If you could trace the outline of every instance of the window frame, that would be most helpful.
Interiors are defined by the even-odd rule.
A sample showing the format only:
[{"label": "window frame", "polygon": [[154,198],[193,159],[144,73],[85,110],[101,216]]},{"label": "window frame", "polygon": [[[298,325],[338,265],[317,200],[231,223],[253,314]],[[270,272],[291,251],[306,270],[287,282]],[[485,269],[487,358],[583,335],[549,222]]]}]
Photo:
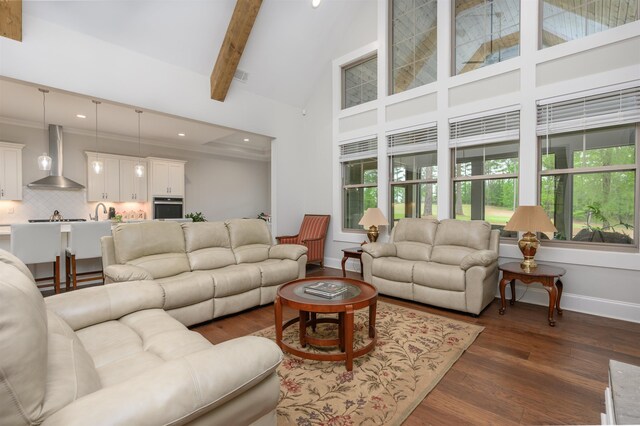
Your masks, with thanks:
[{"label": "window frame", "polygon": [[[518,193],[518,201],[515,207],[517,208],[520,202],[519,186],[520,182],[521,159],[520,154],[521,140],[518,140],[487,142],[457,147],[450,147],[451,156],[451,178],[450,205],[451,217],[455,219],[455,205],[456,201],[455,192],[455,184],[458,182],[486,181],[507,179],[515,179]],[[518,144],[518,173],[492,174],[474,175],[464,176],[456,176],[457,154],[457,149],[472,148],[476,148],[499,144],[504,144],[508,143]],[[500,242],[511,243],[516,242],[519,238],[500,235]],[[484,208],[487,204],[483,204],[483,218],[479,220],[486,220],[484,217]],[[513,157],[504,157],[508,159]]]},{"label": "window frame", "polygon": [[[518,17],[519,15],[518,25],[519,29],[518,46],[518,55],[514,57],[505,59],[494,63],[485,65],[462,73],[457,73],[456,54],[457,49],[456,36],[456,1],[452,0],[450,3],[451,12],[450,51],[451,55],[450,62],[450,76],[453,77],[469,73],[483,68],[510,60],[520,58],[522,53],[522,1],[533,1],[531,0],[519,0],[519,10]],[[541,41],[541,28],[540,26],[539,37]],[[540,4],[544,0],[538,0]]]},{"label": "window frame", "polygon": [[366,55],[355,60],[342,65],[340,68],[341,80],[341,105],[340,110],[342,111],[362,105],[374,102],[379,99],[378,86],[378,66],[376,66],[376,98],[372,100],[347,107],[346,104],[346,72],[347,70],[362,64],[366,62],[375,58],[377,61],[379,52],[375,51],[370,54]]},{"label": "window frame", "polygon": [[[394,17],[393,10],[393,4],[394,0],[387,0],[387,26],[388,30],[386,39],[388,48],[388,55],[386,67],[387,77],[387,96],[392,96],[411,91],[434,83],[438,81],[437,56],[438,43],[436,41],[436,50],[435,54],[436,58],[436,75],[434,81],[400,91],[396,92],[394,90],[394,86],[395,84],[393,70],[394,70],[393,63],[394,56],[393,55],[393,43],[394,39],[393,34],[394,27],[393,26]],[[438,0],[435,0],[436,6],[436,22],[435,29],[437,34],[438,21],[437,16]]]},{"label": "window frame", "polygon": [[[546,170],[542,170],[542,151],[546,136],[542,135],[538,135],[537,166],[537,204],[541,206],[542,190],[541,184],[543,176],[572,175],[570,176],[598,173],[629,171],[635,171],[635,192],[634,209],[635,213],[634,222],[634,244],[626,244],[582,241],[568,240],[544,239],[544,244],[549,247],[579,249],[634,253],[638,253],[640,246],[640,239],[637,234],[640,224],[640,138],[640,123],[635,123],[635,164],[630,164],[593,167]],[[609,126],[593,129],[586,129],[583,131],[597,130],[627,126],[629,124],[617,126]],[[562,132],[556,133],[554,135],[561,135],[569,133],[575,133],[575,131]],[[573,213],[573,203],[571,207]]]},{"label": "window frame", "polygon": [[[433,153],[437,155],[437,148],[426,150],[401,154],[392,154],[388,155],[389,160],[388,163],[389,171],[388,169],[389,191],[389,210],[388,214],[389,220],[389,230],[393,229],[395,221],[394,211],[393,192],[394,186],[405,185],[418,185],[418,189],[420,184],[437,184],[438,182],[437,177],[428,179],[415,179],[403,181],[393,181],[393,157],[416,156],[423,154]],[[437,156],[435,167],[438,167],[437,160]],[[418,215],[417,218],[421,218],[424,216]],[[437,190],[436,192],[436,198],[437,196]]]},{"label": "window frame", "polygon": [[342,232],[351,233],[366,234],[367,230],[354,228],[347,228],[345,225],[345,210],[346,206],[345,202],[346,194],[349,189],[368,188],[374,188],[378,189],[379,178],[376,174],[376,183],[349,184],[345,184],[345,168],[348,163],[357,162],[361,162],[369,160],[376,160],[376,171],[378,166],[378,155],[375,156],[365,157],[363,158],[340,161],[341,177],[341,217],[340,219]]},{"label": "window frame", "polygon": [[[545,0],[538,0],[538,50],[540,51],[563,45],[592,36],[596,34],[602,33],[612,29],[620,27],[620,26],[630,24],[631,22],[613,27],[607,28],[607,29],[589,34],[586,34],[580,37],[557,44],[550,46],[544,47],[543,43],[544,21],[544,8]],[[636,18],[633,22],[640,21],[640,5],[639,3],[636,12]],[[592,2],[598,0],[581,0],[585,3]]]}]

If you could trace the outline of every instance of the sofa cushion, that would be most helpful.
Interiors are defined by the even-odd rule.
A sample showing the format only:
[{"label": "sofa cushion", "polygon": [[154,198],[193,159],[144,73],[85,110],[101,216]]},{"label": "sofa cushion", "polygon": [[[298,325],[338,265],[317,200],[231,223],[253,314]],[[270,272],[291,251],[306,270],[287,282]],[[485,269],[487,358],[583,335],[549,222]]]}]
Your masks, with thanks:
[{"label": "sofa cushion", "polygon": [[211,271],[210,273],[213,278],[214,286],[214,296],[217,298],[230,296],[246,292],[260,287],[261,279],[260,269],[255,265],[232,265],[227,267]]},{"label": "sofa cushion", "polygon": [[445,219],[439,223],[435,237],[435,245],[449,245],[466,247],[478,250],[488,249],[491,231],[491,227],[488,222],[479,220],[464,221],[452,219]]},{"label": "sofa cushion", "polygon": [[[26,275],[18,268],[3,261],[0,264],[0,354],[0,423],[13,424],[21,424],[36,423],[42,408],[45,392],[47,376],[47,320],[43,298],[30,277]],[[5,252],[1,251],[6,259],[8,258]]]},{"label": "sofa cushion", "polygon": [[463,259],[470,254],[476,252],[476,250],[467,247],[451,245],[435,245],[432,251],[431,261],[443,264],[454,265],[460,267]]},{"label": "sofa cushion", "polygon": [[393,233],[393,242],[408,241],[432,245],[434,244],[434,240],[438,226],[438,221],[433,219],[413,218],[403,218],[395,225]]},{"label": "sofa cushion", "polygon": [[397,257],[407,260],[424,261],[429,261],[431,255],[432,249],[432,245],[416,242],[406,241],[395,242]]},{"label": "sofa cushion", "polygon": [[87,351],[93,359],[103,387],[108,387],[128,380],[133,377],[155,368],[167,361],[188,355],[211,347],[210,343],[198,333],[191,332],[161,309],[154,309],[135,312],[117,320],[105,322],[79,330],[77,334]]},{"label": "sofa cushion", "polygon": [[127,264],[136,266],[148,271],[153,278],[162,278],[170,276],[177,275],[181,273],[190,271],[190,266],[188,258],[185,253],[162,253],[143,257],[129,261]]},{"label": "sofa cushion", "polygon": [[15,267],[29,279],[34,282],[34,278],[31,272],[28,268],[21,260],[11,253],[4,250],[0,250],[0,262],[10,265]]},{"label": "sofa cushion", "polygon": [[203,271],[197,272],[187,272],[174,276],[155,280],[163,288],[165,296],[163,309],[167,310],[192,305],[213,298],[214,294],[214,287],[211,275]]},{"label": "sofa cushion", "polygon": [[270,231],[265,221],[258,219],[233,219],[226,222],[227,227],[229,231],[231,246],[238,264],[259,262],[267,259],[269,255],[269,250],[272,243]]},{"label": "sofa cushion", "polygon": [[224,222],[191,222],[182,224],[184,235],[187,255],[191,266],[191,270],[207,270],[219,268],[237,263],[231,248],[229,236],[229,232]]},{"label": "sofa cushion", "polygon": [[48,333],[48,348],[47,379],[45,397],[41,417],[46,418],[75,400],[98,390],[102,387],[100,380],[92,359],[76,336],[71,337],[63,334],[55,333]]},{"label": "sofa cushion", "polygon": [[288,259],[269,259],[255,265],[259,267],[261,274],[261,286],[269,286],[278,285],[297,279],[299,270],[298,264],[296,261]]},{"label": "sofa cushion", "polygon": [[190,271],[190,265],[185,250],[185,244],[183,230],[179,223],[171,222],[150,221],[138,223],[118,225],[113,231],[113,239],[115,250],[115,257],[118,264],[131,264],[144,268],[155,278],[161,278]]},{"label": "sofa cushion", "polygon": [[448,265],[431,262],[420,262],[415,265],[413,272],[413,279],[415,284],[444,290],[457,291],[465,291],[465,272],[456,265]]},{"label": "sofa cushion", "polygon": [[375,258],[372,263],[372,275],[378,277],[393,281],[404,282],[408,283],[412,282],[413,267],[417,262],[402,259],[394,257]]}]

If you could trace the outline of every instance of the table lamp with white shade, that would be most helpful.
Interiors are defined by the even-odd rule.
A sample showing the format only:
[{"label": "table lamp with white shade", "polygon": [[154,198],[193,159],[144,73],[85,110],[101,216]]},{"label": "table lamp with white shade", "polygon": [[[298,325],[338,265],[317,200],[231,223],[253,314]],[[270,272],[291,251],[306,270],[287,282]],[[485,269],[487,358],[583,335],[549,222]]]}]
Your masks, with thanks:
[{"label": "table lamp with white shade", "polygon": [[368,208],[359,222],[359,225],[361,225],[368,230],[367,235],[371,243],[376,242],[379,234],[378,227],[384,225],[389,225],[387,220],[380,209],[376,207],[377,208]]},{"label": "table lamp with white shade", "polygon": [[514,213],[504,228],[505,231],[520,231],[525,232],[522,237],[517,243],[523,255],[524,259],[520,265],[522,269],[528,272],[538,267],[534,259],[537,249],[540,243],[536,236],[535,232],[556,232],[557,230],[541,206],[536,205],[534,206],[519,206]]}]

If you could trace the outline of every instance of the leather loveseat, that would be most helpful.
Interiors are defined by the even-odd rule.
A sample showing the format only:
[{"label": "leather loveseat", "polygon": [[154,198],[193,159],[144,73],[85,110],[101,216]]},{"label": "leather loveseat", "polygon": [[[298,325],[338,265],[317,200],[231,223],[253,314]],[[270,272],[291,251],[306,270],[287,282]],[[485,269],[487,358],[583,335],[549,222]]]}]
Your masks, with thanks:
[{"label": "leather loveseat", "polygon": [[276,369],[282,358],[281,350],[270,340],[252,336],[238,338],[214,346],[198,333],[190,331],[163,310],[164,291],[162,287],[149,281],[139,281],[88,288],[43,299],[29,270],[12,254],[0,249],[0,424],[16,426],[41,424],[45,426],[231,424],[276,425],[275,411],[279,395],[279,382]]},{"label": "leather loveseat", "polygon": [[409,219],[402,219],[394,226],[388,243],[364,244],[362,257],[364,280],[374,285],[380,293],[441,307],[462,311],[478,315],[494,298],[497,290],[498,274],[499,231],[493,230],[487,221],[466,221],[449,219],[440,221],[433,219]]},{"label": "leather loveseat", "polygon": [[258,219],[233,219],[226,222],[196,222],[182,223],[155,221],[117,225],[111,237],[102,237],[103,266],[107,283],[137,280],[150,281],[162,288],[165,296],[163,307],[169,314],[186,326],[273,302],[279,285],[306,276],[307,247],[292,244],[272,245],[271,233],[265,221]]}]

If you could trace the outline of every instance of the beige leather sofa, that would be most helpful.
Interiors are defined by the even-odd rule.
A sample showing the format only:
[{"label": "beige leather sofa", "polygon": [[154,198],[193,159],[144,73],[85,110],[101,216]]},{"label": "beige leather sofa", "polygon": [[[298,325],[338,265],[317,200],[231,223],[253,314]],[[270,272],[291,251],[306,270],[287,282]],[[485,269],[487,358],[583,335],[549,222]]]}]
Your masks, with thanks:
[{"label": "beige leather sofa", "polygon": [[364,244],[362,256],[364,279],[375,286],[380,293],[442,307],[466,312],[478,315],[495,297],[498,280],[498,267],[499,231],[492,231],[489,223],[484,221],[474,221],[422,219],[401,219],[393,229],[389,243]]},{"label": "beige leather sofa", "polygon": [[107,282],[121,282],[135,280],[150,280],[162,287],[165,297],[163,307],[169,314],[185,325],[191,325],[274,301],[278,286],[289,281],[304,277],[306,272],[307,247],[291,244],[273,245],[269,228],[262,219],[234,219],[226,222],[181,223],[156,221],[119,225],[113,231],[113,236],[102,238],[103,265]]},{"label": "beige leather sofa", "polygon": [[275,411],[279,395],[279,381],[275,370],[282,358],[281,350],[271,340],[249,336],[228,341],[214,346],[198,333],[190,331],[163,310],[164,292],[162,287],[146,280],[84,289],[43,299],[28,269],[10,253],[0,250],[0,425],[43,425],[47,426],[102,425],[184,425],[276,424]]}]

